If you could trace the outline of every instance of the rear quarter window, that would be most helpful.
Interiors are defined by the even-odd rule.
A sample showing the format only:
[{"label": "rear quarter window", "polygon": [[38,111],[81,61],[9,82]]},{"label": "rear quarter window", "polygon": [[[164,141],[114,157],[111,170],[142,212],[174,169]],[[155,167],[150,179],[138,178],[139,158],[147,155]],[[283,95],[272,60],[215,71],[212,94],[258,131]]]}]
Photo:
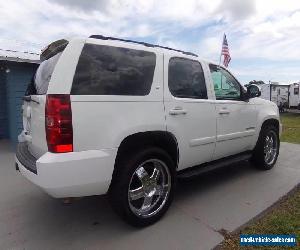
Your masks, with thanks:
[{"label": "rear quarter window", "polygon": [[150,93],[156,62],[156,57],[155,53],[146,51],[100,45],[89,44],[85,44],[78,62],[75,73],[72,86],[71,94],[76,95],[123,95],[144,96]]}]

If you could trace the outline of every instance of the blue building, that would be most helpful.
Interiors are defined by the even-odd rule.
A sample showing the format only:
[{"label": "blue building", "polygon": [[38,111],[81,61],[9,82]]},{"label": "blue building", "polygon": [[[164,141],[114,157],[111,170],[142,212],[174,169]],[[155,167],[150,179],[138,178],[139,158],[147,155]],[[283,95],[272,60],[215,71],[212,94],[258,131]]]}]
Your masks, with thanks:
[{"label": "blue building", "polygon": [[14,147],[16,143],[18,135],[21,131],[23,126],[21,110],[23,101],[22,98],[31,79],[39,64],[39,56],[38,54],[0,49],[0,139],[9,139]]}]

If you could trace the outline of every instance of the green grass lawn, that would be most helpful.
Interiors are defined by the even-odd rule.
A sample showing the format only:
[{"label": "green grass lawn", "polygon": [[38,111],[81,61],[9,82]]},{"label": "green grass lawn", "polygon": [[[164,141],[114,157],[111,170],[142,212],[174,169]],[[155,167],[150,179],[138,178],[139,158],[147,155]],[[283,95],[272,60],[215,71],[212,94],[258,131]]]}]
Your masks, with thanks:
[{"label": "green grass lawn", "polygon": [[[293,194],[283,200],[259,220],[252,223],[240,232],[236,234],[225,233],[225,240],[220,249],[229,250],[236,250],[240,249],[245,250],[264,249],[262,250],[270,249],[274,250],[285,249],[300,249],[300,185]],[[240,234],[296,234],[298,246],[293,248],[283,247],[241,247],[239,244],[239,238]],[[281,137],[281,141],[296,143],[300,143],[300,114],[285,113],[280,116],[283,127],[283,132]]]},{"label": "green grass lawn", "polygon": [[[241,249],[245,250],[264,249],[262,250],[270,249],[274,250],[285,249],[300,249],[300,189],[299,187],[293,194],[286,198],[281,201],[278,206],[273,209],[265,216],[254,223],[251,224],[243,230],[237,234],[229,234],[225,236],[225,240],[223,244],[221,249],[228,250],[234,250]],[[239,245],[239,238],[240,234],[296,234],[298,246],[293,248],[283,247],[248,247]]]},{"label": "green grass lawn", "polygon": [[299,143],[300,145],[300,114],[288,113],[283,113],[285,114],[281,114],[280,118],[283,125],[283,132],[281,136],[281,141],[295,143]]}]

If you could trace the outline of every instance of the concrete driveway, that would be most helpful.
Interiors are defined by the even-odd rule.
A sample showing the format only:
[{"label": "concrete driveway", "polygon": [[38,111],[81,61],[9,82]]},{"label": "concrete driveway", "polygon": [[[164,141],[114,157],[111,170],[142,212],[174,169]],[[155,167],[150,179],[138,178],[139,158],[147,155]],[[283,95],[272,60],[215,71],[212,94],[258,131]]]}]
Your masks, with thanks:
[{"label": "concrete driveway", "polygon": [[14,157],[12,152],[8,150],[8,143],[0,142],[0,249],[152,249],[211,249],[224,239],[218,231],[222,229],[233,231],[266,209],[300,182],[300,145],[282,143],[280,156],[276,167],[270,171],[258,171],[245,162],[238,165],[203,175],[191,181],[179,183],[176,193],[175,201],[166,216],[159,222],[152,226],[142,229],[135,229],[121,221],[110,209],[105,197],[91,197],[82,199],[69,206],[62,205],[60,201],[51,198],[29,182],[14,170]]}]

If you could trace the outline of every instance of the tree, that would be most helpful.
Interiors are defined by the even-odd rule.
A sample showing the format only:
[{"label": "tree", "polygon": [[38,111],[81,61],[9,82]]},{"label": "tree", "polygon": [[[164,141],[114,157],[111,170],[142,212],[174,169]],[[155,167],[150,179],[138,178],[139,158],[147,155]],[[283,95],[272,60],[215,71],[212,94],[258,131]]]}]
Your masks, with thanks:
[{"label": "tree", "polygon": [[253,84],[260,85],[265,84],[265,82],[261,80],[257,81],[255,80],[253,80],[249,82],[249,85]]}]

